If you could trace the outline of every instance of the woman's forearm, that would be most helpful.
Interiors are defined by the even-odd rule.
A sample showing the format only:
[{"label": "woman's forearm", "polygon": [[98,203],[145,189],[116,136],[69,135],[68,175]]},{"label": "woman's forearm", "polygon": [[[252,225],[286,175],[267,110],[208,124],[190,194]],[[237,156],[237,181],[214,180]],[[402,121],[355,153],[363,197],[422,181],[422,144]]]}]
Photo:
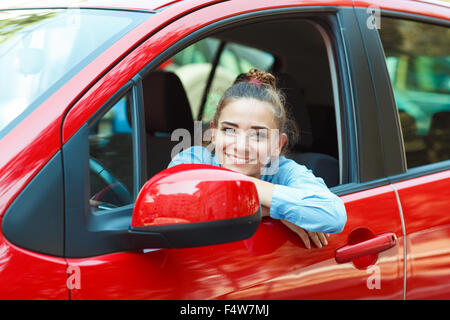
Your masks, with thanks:
[{"label": "woman's forearm", "polygon": [[341,199],[325,189],[326,187],[318,189],[312,197],[309,190],[305,190],[279,185],[276,186],[272,183],[251,177],[252,181],[255,183],[262,209],[262,216],[270,216],[276,219],[284,219],[289,221],[296,225],[311,231],[317,232],[334,233],[341,232],[346,222],[346,216],[345,207]]},{"label": "woman's forearm", "polygon": [[258,194],[259,200],[261,204],[262,210],[262,216],[269,216],[270,214],[270,207],[272,199],[273,187],[274,186],[272,183],[261,180],[256,178],[250,177],[250,178],[255,184]]},{"label": "woman's forearm", "polygon": [[261,213],[262,217],[269,217],[270,215],[270,208],[268,208],[264,206],[261,205]]}]

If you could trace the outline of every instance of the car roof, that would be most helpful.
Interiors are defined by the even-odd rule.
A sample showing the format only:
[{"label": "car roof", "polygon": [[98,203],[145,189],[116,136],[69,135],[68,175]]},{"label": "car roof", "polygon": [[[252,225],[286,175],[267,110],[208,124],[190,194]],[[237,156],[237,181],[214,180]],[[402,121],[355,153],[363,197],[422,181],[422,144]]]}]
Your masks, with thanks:
[{"label": "car roof", "polygon": [[450,3],[445,1],[437,0],[417,0],[417,2],[420,2],[430,4],[443,6],[448,7],[450,7]]},{"label": "car roof", "polygon": [[152,11],[159,10],[170,5],[182,1],[180,0],[63,0],[7,0],[1,3],[0,6],[3,9],[35,8],[53,8],[57,7],[72,8],[80,8],[82,7],[93,8],[126,9]]},{"label": "car roof", "polygon": [[[31,8],[68,7],[81,8],[79,7],[95,8],[126,9],[152,11],[157,11],[176,3],[181,2],[181,0],[3,0],[0,6],[3,9]],[[395,0],[390,3],[401,2],[402,7],[409,2],[412,4],[415,3],[420,3],[435,6],[450,8],[450,3],[442,0],[405,0],[399,1]],[[381,7],[388,4],[383,0],[370,0],[365,3],[380,5]],[[353,0],[355,4],[361,3],[363,1]],[[297,0],[300,4],[302,0]]]}]

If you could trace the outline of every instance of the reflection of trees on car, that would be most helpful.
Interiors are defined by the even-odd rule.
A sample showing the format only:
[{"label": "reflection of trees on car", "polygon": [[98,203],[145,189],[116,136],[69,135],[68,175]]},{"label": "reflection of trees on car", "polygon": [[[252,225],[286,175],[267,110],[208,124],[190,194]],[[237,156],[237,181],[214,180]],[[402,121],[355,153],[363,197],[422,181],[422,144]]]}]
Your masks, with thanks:
[{"label": "reflection of trees on car", "polygon": [[0,44],[6,42],[18,32],[24,29],[51,17],[55,16],[56,12],[47,12],[43,13],[33,13],[21,14],[17,15],[15,19],[4,19],[0,20]]}]

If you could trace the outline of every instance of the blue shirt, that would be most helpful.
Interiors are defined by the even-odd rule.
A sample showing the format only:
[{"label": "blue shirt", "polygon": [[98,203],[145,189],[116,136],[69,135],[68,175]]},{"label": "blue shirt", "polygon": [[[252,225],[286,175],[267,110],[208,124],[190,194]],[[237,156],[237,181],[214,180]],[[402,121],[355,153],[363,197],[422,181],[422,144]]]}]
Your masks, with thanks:
[{"label": "blue shirt", "polygon": [[[274,184],[270,212],[270,217],[277,219],[284,219],[293,223],[307,230],[315,232],[333,233],[337,233],[342,231],[347,220],[345,207],[341,199],[330,191],[327,187],[322,178],[314,177],[312,171],[290,159],[281,156],[279,159],[278,169],[272,174],[263,174],[260,179]],[[173,158],[168,167],[184,163],[199,163],[220,166],[217,157],[205,148],[200,146],[194,146],[179,153]]]}]

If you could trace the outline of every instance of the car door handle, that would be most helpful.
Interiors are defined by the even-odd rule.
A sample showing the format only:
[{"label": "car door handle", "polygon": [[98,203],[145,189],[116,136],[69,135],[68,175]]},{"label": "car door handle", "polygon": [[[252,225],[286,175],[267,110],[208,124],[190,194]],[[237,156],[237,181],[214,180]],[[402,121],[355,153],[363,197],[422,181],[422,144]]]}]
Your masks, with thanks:
[{"label": "car door handle", "polygon": [[335,253],[335,259],[337,263],[343,263],[351,261],[356,258],[364,256],[381,252],[386,250],[396,245],[397,241],[397,236],[393,233],[390,232],[377,235],[372,238],[355,244],[347,245],[336,250]]}]

